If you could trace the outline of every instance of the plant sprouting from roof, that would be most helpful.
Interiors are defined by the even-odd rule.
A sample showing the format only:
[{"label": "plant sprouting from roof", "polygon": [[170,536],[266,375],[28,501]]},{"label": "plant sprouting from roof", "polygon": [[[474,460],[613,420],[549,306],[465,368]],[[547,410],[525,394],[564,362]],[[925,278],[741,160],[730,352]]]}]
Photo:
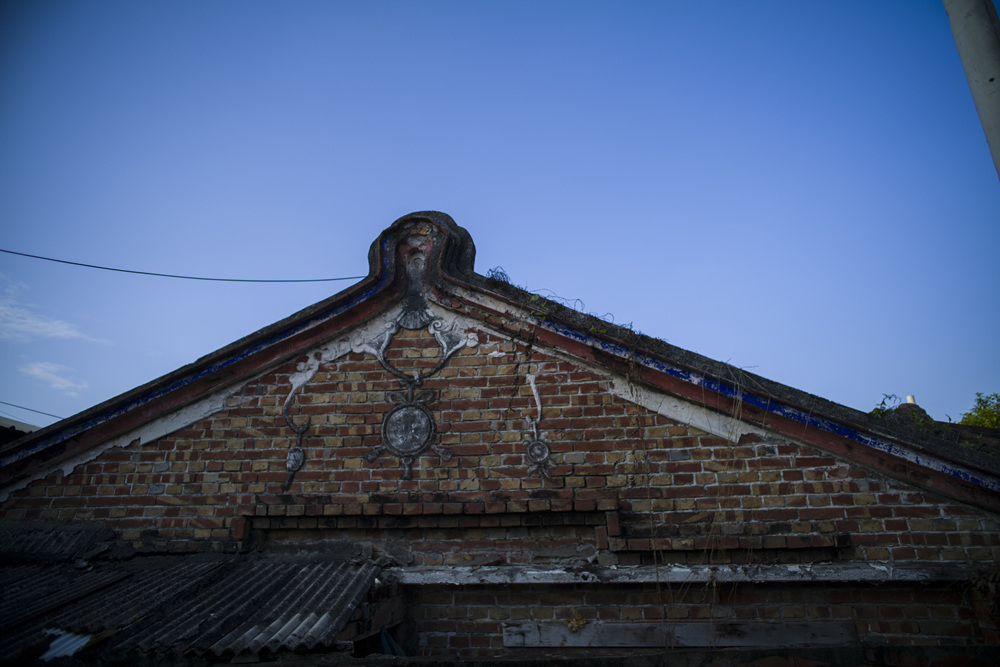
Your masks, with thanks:
[{"label": "plant sprouting from roof", "polygon": [[964,425],[990,427],[991,428],[1000,428],[1000,393],[994,393],[990,395],[985,395],[981,392],[977,392],[974,406],[969,412],[965,413],[959,423]]},{"label": "plant sprouting from roof", "polygon": [[883,394],[882,401],[868,413],[872,416],[881,418],[890,413],[893,409],[899,405],[901,401],[900,397],[894,394]]}]

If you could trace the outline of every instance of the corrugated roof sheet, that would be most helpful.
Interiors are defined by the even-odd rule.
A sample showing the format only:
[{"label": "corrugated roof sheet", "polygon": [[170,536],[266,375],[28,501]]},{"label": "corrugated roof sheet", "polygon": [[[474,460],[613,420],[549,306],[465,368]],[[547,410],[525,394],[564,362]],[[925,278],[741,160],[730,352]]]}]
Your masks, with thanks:
[{"label": "corrugated roof sheet", "polygon": [[123,572],[112,569],[102,570],[76,570],[73,566],[57,565],[19,566],[3,568],[0,580],[0,628],[14,627],[32,619],[49,613],[72,603],[129,576]]},{"label": "corrugated roof sheet", "polygon": [[[312,561],[293,558],[189,557],[142,559],[120,563],[97,563],[84,572],[69,565],[4,567],[0,579],[5,582],[0,615],[0,654],[10,658],[35,656],[49,648],[54,637],[45,631],[56,630],[83,635],[108,635],[100,650],[119,655],[134,653],[192,655],[211,653],[217,656],[329,647],[369,589],[380,569],[373,562],[358,563]],[[33,590],[50,592],[29,603]]]},{"label": "corrugated roof sheet", "polygon": [[284,567],[270,574],[278,582],[273,592],[268,594],[270,604],[215,641],[209,648],[216,655],[245,652],[257,653],[265,648],[273,653],[283,649],[294,650],[301,646],[311,650],[318,645],[331,646],[335,637],[370,587],[379,569],[372,564],[354,565],[346,563],[326,563],[301,566],[294,565]]},{"label": "corrugated roof sheet", "polygon": [[101,540],[111,537],[111,530],[105,526],[91,522],[73,522],[56,525],[51,522],[41,521],[0,520],[0,558],[6,561],[51,561],[66,560],[82,556],[93,549]]}]

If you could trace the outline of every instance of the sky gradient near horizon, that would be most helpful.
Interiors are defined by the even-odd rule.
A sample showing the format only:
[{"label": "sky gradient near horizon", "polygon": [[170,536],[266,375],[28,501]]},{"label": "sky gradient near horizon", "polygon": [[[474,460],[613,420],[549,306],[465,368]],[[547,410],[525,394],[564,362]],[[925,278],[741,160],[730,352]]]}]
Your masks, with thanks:
[{"label": "sky gradient near horizon", "polygon": [[[502,266],[513,282],[676,345],[865,412],[889,394],[910,395],[936,419],[959,418],[979,393],[1000,392],[1000,186],[943,9],[939,0],[699,2],[146,2],[13,0],[0,5],[0,248],[84,263],[161,273],[254,279],[322,278],[365,275],[369,245],[393,220],[412,211],[443,210],[472,234],[478,273]],[[354,282],[299,284],[208,283],[113,273],[0,254],[0,401],[66,417],[147,382],[345,288]],[[41,426],[54,419],[0,404],[0,415]]]}]

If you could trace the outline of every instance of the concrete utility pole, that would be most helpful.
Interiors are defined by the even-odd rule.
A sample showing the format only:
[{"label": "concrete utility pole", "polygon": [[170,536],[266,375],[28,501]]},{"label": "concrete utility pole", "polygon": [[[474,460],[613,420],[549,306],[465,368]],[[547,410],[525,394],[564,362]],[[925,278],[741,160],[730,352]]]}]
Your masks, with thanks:
[{"label": "concrete utility pole", "polygon": [[1000,23],[993,0],[943,0],[955,41],[972,94],[992,155],[997,173],[1000,178]]}]

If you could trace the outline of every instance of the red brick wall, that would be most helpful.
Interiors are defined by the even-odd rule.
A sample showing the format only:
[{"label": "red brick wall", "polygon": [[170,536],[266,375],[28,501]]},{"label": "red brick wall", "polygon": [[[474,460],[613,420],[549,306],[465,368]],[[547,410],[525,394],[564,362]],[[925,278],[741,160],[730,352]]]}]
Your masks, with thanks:
[{"label": "red brick wall", "polygon": [[[540,351],[478,331],[480,346],[463,350],[423,386],[440,392],[432,408],[440,443],[454,454],[448,462],[429,451],[413,467],[413,480],[403,480],[399,461],[386,453],[371,464],[363,456],[380,442],[382,417],[393,407],[386,394],[401,386],[370,354],[352,353],[322,367],[294,398],[290,412],[297,424],[313,419],[303,441],[307,461],[287,493],[281,493],[287,449],[296,439],[280,414],[302,356],[247,384],[222,411],[160,439],[105,452],[69,473],[36,480],[3,503],[0,516],[12,519],[94,519],[108,523],[122,540],[138,550],[234,550],[319,539],[369,541],[419,565],[554,564],[587,560],[600,565],[815,562],[831,560],[996,562],[1000,553],[1000,524],[986,512],[924,493],[798,444],[746,436],[737,444],[658,415],[612,394],[610,379]],[[997,640],[969,620],[971,606],[961,590],[897,586],[857,589],[745,585],[725,595],[713,590],[707,603],[687,591],[669,605],[650,590],[569,589],[563,602],[539,599],[537,590],[420,590],[413,593],[422,649],[476,655],[497,650],[500,623],[521,617],[558,621],[573,610],[596,619],[671,618],[839,618],[857,622],[859,633],[916,642]],[[552,449],[552,479],[529,474],[524,439],[536,407],[525,376],[534,373],[544,409],[539,431],[546,433]],[[425,331],[397,334],[386,356],[401,369],[434,368],[440,353],[437,341]]]},{"label": "red brick wall", "polygon": [[[371,464],[362,457],[380,442],[381,417],[392,407],[385,395],[401,385],[369,355],[355,353],[323,367],[293,401],[291,413],[299,423],[308,415],[314,421],[303,442],[308,460],[286,495],[279,490],[286,477],[284,456],[295,437],[280,415],[298,359],[258,379],[229,400],[229,408],[157,441],[106,452],[65,476],[53,475],[17,492],[2,507],[9,518],[100,519],[140,546],[154,537],[179,542],[231,539],[236,517],[257,517],[256,528],[274,530],[275,539],[293,539],[332,524],[319,518],[433,515],[433,527],[456,527],[449,515],[510,515],[502,521],[520,526],[519,513],[617,511],[617,526],[608,526],[607,541],[612,552],[664,552],[669,560],[703,561],[707,552],[853,549],[852,556],[878,560],[995,560],[1000,553],[1000,534],[996,520],[984,512],[911,489],[802,446],[747,437],[737,445],[632,405],[609,393],[610,380],[538,352],[481,334],[479,349],[465,349],[424,386],[441,392],[433,405],[440,442],[455,454],[449,462],[428,451],[414,467],[414,480],[403,480],[399,461],[386,453]],[[529,430],[524,418],[536,412],[524,375],[534,373],[544,409],[540,430],[548,434],[554,465],[550,481],[529,473],[523,438]],[[436,341],[423,331],[399,334],[389,351],[396,365],[433,367],[439,354]],[[482,519],[476,525],[494,529],[499,519]],[[605,543],[603,530],[588,539]],[[583,539],[583,531],[574,529],[572,539]]]}]

